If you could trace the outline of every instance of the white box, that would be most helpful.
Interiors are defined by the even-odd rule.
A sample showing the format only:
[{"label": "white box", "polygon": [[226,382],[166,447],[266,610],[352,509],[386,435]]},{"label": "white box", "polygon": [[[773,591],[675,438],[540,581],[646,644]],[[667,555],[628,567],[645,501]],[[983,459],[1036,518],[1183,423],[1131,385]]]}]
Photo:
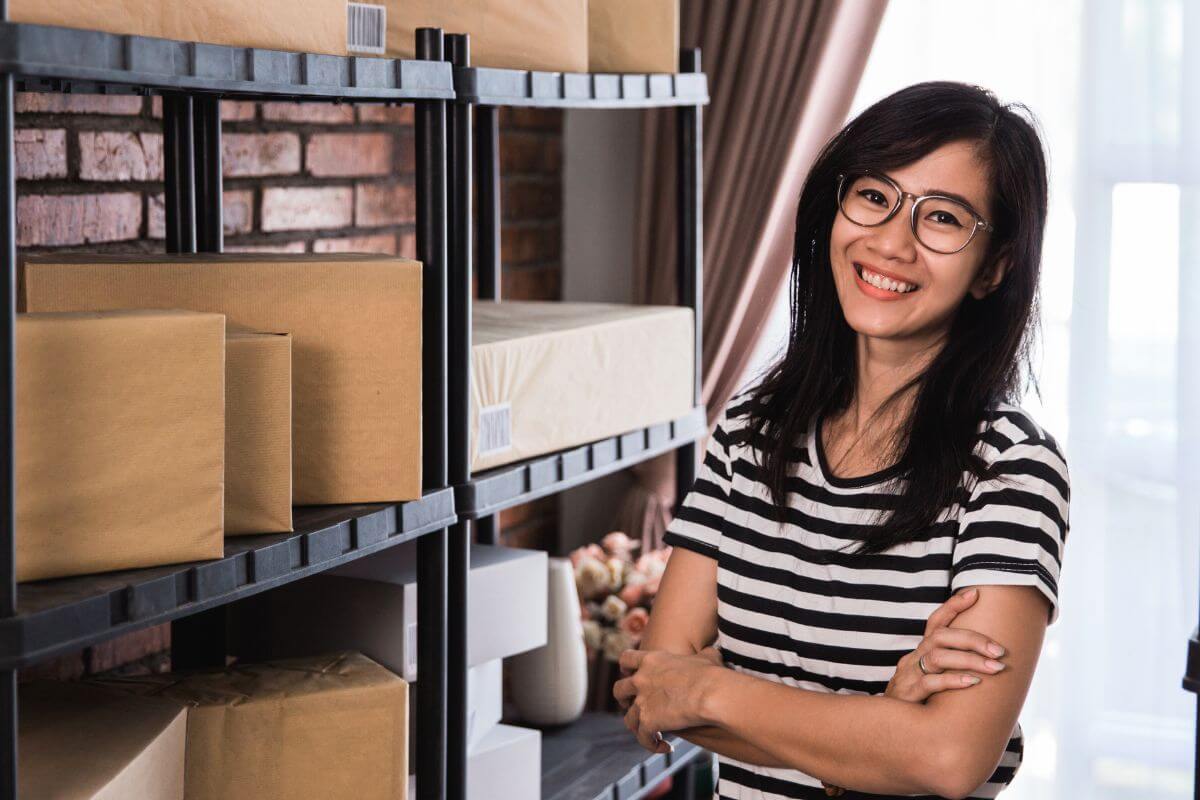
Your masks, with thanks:
[{"label": "white box", "polygon": [[494,659],[468,669],[468,752],[473,751],[477,746],[494,728],[502,717],[503,677],[502,673],[503,659]]},{"label": "white box", "polygon": [[[235,654],[253,660],[307,656],[340,650],[358,650],[412,683],[417,680],[417,619],[416,544],[413,540],[322,574],[257,595],[235,605],[230,616]],[[540,551],[475,544],[471,548],[471,576],[468,588],[468,667],[545,646],[547,639],[547,553]]]},{"label": "white box", "polygon": [[495,727],[468,756],[467,800],[541,800],[541,731],[500,724]]}]

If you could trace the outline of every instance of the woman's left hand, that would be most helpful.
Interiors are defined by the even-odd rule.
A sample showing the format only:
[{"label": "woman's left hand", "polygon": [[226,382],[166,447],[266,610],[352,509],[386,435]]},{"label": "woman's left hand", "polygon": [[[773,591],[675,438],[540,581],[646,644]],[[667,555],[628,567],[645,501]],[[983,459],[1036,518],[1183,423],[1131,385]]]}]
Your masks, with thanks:
[{"label": "woman's left hand", "polygon": [[671,747],[658,736],[663,732],[676,731],[709,723],[700,716],[701,701],[709,689],[715,671],[722,668],[719,651],[713,646],[693,655],[683,656],[661,651],[625,650],[619,660],[622,673],[631,675],[616,682],[613,692],[621,707],[627,709],[625,724],[637,737],[640,744],[652,752],[667,752]]}]

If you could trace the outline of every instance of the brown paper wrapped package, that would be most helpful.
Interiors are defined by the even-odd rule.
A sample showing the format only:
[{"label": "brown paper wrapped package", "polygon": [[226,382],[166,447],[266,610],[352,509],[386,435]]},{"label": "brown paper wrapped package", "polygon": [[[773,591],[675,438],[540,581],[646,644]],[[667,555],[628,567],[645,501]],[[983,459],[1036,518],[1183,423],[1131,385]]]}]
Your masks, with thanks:
[{"label": "brown paper wrapped package", "polygon": [[21,314],[16,322],[16,543],[18,580],[29,580],[223,557],[222,515],[224,472],[224,368],[225,319],[219,314],[178,311],[139,311],[116,313]]},{"label": "brown paper wrapped package", "polygon": [[184,308],[225,313],[231,324],[261,331],[290,333],[292,341],[293,501],[296,505],[416,500],[421,494],[421,263],[401,258],[353,254],[300,256],[276,254],[242,255],[115,256],[70,254],[24,258],[22,264],[20,297],[28,310],[69,310],[127,308]]},{"label": "brown paper wrapped package", "polygon": [[186,800],[326,800],[337,797],[352,800],[403,800],[407,793],[407,757],[408,683],[359,653],[342,654],[235,667],[224,671],[155,675],[97,680],[100,685],[183,703],[189,707],[186,752]]},{"label": "brown paper wrapped package", "polygon": [[617,73],[677,73],[680,45],[679,20],[679,0],[588,0],[588,47],[590,71]]},{"label": "brown paper wrapped package", "polygon": [[184,800],[184,758],[186,711],[179,703],[157,698],[139,697],[94,686],[66,682],[36,681],[19,686],[18,796],[22,798],[54,798],[58,800]]},{"label": "brown paper wrapped package", "polygon": [[441,27],[448,33],[469,33],[471,66],[567,72],[586,72],[588,68],[588,0],[412,0],[379,0],[386,7],[388,56],[414,59],[415,47],[415,30],[420,27]]},{"label": "brown paper wrapped package", "polygon": [[292,531],[291,376],[291,340],[287,334],[268,334],[234,330],[226,333],[226,456],[225,535],[233,535]]},{"label": "brown paper wrapped package", "polygon": [[336,0],[256,0],[252,2],[237,0],[207,0],[197,3],[186,3],[174,0],[10,0],[8,20],[12,21],[225,45],[343,55],[347,52],[347,5]]}]

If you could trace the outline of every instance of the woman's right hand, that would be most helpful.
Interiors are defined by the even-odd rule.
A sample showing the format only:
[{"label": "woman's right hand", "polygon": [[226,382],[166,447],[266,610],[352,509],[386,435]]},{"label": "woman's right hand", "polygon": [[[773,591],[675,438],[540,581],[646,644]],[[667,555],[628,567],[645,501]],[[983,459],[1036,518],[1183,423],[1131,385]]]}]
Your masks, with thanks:
[{"label": "woman's right hand", "polygon": [[[901,658],[885,692],[886,696],[911,702],[922,703],[933,694],[946,690],[968,688],[979,683],[982,678],[1000,672],[1005,664],[996,660],[1005,654],[1004,648],[983,634],[965,628],[949,628],[950,623],[977,600],[979,590],[972,588],[952,596],[930,616],[925,629],[925,636],[915,649]],[[928,674],[919,667],[922,657]]]}]

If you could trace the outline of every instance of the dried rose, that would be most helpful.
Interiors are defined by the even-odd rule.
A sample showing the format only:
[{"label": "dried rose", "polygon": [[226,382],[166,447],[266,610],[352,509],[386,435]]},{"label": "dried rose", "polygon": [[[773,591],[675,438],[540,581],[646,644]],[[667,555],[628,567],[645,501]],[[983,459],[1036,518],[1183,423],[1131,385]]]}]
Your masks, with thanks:
[{"label": "dried rose", "polygon": [[598,598],[612,589],[611,574],[607,565],[589,556],[584,555],[575,571],[576,582],[581,598],[586,599]]},{"label": "dried rose", "polygon": [[604,657],[608,660],[614,662],[619,662],[621,654],[626,650],[636,648],[636,643],[632,636],[624,631],[619,630],[609,631],[604,640],[603,647]]},{"label": "dried rose", "polygon": [[636,607],[629,610],[619,623],[619,628],[629,634],[636,637],[640,637],[644,631],[648,623],[649,617],[649,612],[644,608]]},{"label": "dried rose", "polygon": [[628,609],[627,604],[616,595],[609,595],[603,603],[601,607],[601,615],[607,619],[614,622],[622,618]]},{"label": "dried rose", "polygon": [[602,538],[601,544],[604,549],[608,554],[629,558],[633,550],[639,548],[641,543],[632,539],[623,532],[619,531],[613,531]]},{"label": "dried rose", "polygon": [[651,551],[638,558],[635,564],[635,569],[651,578],[661,574],[665,571],[666,563],[666,559],[661,554],[662,551]]},{"label": "dried rose", "polygon": [[630,583],[623,587],[617,596],[630,607],[637,606],[643,601],[645,592],[644,581],[637,583]]},{"label": "dried rose", "polygon": [[652,599],[656,596],[660,586],[661,580],[661,575],[650,578],[644,585],[644,598],[648,601]]},{"label": "dried rose", "polygon": [[604,630],[598,621],[592,620],[587,620],[583,622],[583,636],[585,645],[593,650],[599,650],[603,647]]},{"label": "dried rose", "polygon": [[570,553],[569,558],[573,566],[577,568],[580,562],[585,556],[589,556],[597,560],[602,561],[606,559],[607,555],[602,548],[592,542],[577,548]]},{"label": "dried rose", "polygon": [[626,577],[630,569],[630,563],[618,557],[611,557],[607,559],[606,564],[610,574],[610,587],[613,591],[617,591],[624,585]]}]

